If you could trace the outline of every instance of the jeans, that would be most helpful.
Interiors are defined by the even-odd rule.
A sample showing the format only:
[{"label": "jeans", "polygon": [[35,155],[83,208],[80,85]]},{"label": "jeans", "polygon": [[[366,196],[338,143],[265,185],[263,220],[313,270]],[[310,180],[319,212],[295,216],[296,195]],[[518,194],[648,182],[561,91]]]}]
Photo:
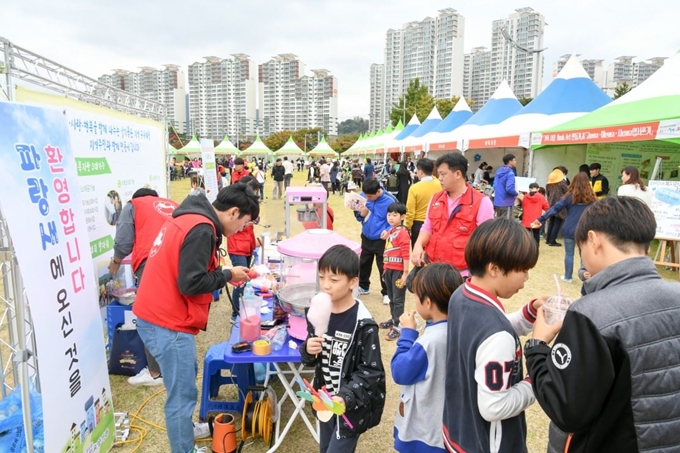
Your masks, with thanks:
[{"label": "jeans", "polygon": [[167,432],[172,453],[186,453],[192,451],[195,445],[194,441],[192,417],[197,401],[197,394],[196,379],[198,370],[197,365],[195,337],[191,334],[166,329],[138,318],[137,323],[137,330],[145,345],[158,362],[160,366],[167,395],[164,409]]},{"label": "jeans", "polygon": [[[232,295],[232,318],[236,318],[239,312],[240,304],[240,300],[243,294],[244,290],[244,286],[234,287]],[[233,266],[240,266],[249,267],[252,260],[252,256],[243,256],[239,255],[229,254],[229,257]]]},{"label": "jeans", "polygon": [[[378,239],[374,240],[370,240],[366,236],[362,234],[361,239],[360,269],[359,274],[359,286],[367,291],[370,287],[370,279],[374,257],[380,275],[382,278],[383,270],[383,257],[385,245],[385,240]],[[381,277],[381,293],[383,296],[387,294],[385,283]]]},{"label": "jeans", "polygon": [[[147,361],[147,367],[153,378],[161,374],[160,367],[158,363],[153,356],[145,346],[144,350]],[[146,263],[146,260],[143,260],[137,269],[135,274],[137,281],[137,287],[139,287],[141,283],[142,278]]]},{"label": "jeans", "polygon": [[338,439],[337,434],[337,416],[333,416],[328,422],[319,422],[320,431],[319,435],[320,445],[320,453],[355,453],[358,441],[358,436],[352,436]]},{"label": "jeans", "polygon": [[292,172],[291,174],[285,174],[284,177],[284,184],[285,188],[289,187],[290,185],[291,180],[293,176]]},{"label": "jeans", "polygon": [[564,278],[569,280],[572,279],[574,258],[575,242],[574,238],[566,238],[565,236],[564,240],[565,256],[564,262],[565,270]]},{"label": "jeans", "polygon": [[553,216],[550,220],[548,226],[547,236],[546,241],[549,244],[555,244],[560,230],[563,224],[564,220]]}]

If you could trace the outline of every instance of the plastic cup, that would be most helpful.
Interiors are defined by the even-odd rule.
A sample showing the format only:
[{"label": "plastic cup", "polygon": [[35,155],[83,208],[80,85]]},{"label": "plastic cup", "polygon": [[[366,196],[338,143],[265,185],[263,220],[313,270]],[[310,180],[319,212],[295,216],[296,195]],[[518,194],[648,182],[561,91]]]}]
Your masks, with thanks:
[{"label": "plastic cup", "polygon": [[572,303],[572,300],[566,296],[553,295],[547,300],[543,306],[546,324],[551,325],[557,324],[563,320],[569,307]]},{"label": "plastic cup", "polygon": [[262,299],[258,297],[250,297],[241,297],[241,305],[239,315],[240,320],[239,322],[240,334],[242,341],[252,342],[260,337],[261,328],[260,326],[261,316],[260,312],[262,303]]}]

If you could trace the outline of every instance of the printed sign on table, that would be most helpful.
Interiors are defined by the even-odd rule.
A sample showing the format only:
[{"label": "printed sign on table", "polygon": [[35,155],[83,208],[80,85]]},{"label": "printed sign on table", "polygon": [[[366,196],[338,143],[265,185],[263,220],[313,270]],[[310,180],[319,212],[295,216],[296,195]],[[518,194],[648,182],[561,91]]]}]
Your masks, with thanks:
[{"label": "printed sign on table", "polygon": [[216,199],[217,194],[219,190],[217,180],[215,157],[214,150],[214,142],[210,139],[201,139],[200,143],[201,147],[203,166],[203,175],[207,198],[212,202]]},{"label": "printed sign on table", "polygon": [[67,119],[62,111],[10,103],[0,103],[0,122],[4,131],[0,136],[0,179],[9,190],[0,199],[0,208],[7,222],[20,267],[30,308],[39,356],[40,383],[43,401],[46,452],[96,453],[109,451],[115,439],[114,418],[99,311],[96,303],[97,293],[86,222],[77,181],[77,169],[72,150]]}]

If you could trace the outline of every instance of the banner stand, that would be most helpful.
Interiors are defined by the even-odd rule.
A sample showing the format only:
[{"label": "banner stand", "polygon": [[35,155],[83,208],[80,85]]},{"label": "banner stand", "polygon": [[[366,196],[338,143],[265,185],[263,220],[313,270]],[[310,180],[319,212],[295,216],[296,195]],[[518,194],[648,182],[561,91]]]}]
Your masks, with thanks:
[{"label": "banner stand", "polygon": [[[653,263],[656,265],[674,268],[677,268],[678,276],[680,280],[680,260],[677,253],[680,249],[680,241],[672,239],[659,237],[654,239],[659,240],[659,247],[654,258]],[[667,255],[667,247],[669,252]]]}]

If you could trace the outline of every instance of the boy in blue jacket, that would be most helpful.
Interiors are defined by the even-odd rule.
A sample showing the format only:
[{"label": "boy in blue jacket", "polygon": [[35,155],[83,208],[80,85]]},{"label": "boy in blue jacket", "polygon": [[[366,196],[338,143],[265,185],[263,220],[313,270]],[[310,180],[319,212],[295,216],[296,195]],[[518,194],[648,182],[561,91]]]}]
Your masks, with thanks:
[{"label": "boy in blue jacket", "polygon": [[494,206],[496,213],[496,217],[512,218],[515,199],[518,194],[515,186],[516,164],[516,157],[512,154],[508,154],[503,157],[504,166],[499,169],[496,174],[493,185],[494,191]]}]

